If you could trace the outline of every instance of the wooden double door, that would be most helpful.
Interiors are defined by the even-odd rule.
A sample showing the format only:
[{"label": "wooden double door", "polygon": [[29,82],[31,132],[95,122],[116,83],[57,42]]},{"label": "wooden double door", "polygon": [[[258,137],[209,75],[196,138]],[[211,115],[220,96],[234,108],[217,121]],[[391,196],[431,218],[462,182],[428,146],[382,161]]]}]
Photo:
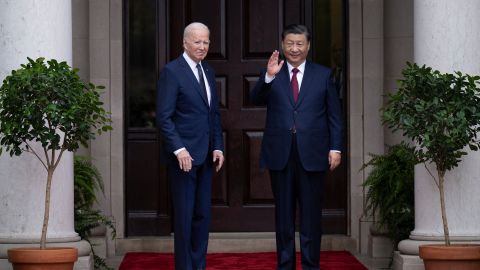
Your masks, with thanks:
[{"label": "wooden double door", "polygon": [[[214,178],[212,189],[212,232],[251,232],[274,231],[274,207],[268,172],[259,168],[259,155],[266,112],[266,108],[254,106],[250,101],[248,93],[254,86],[272,51],[279,49],[280,35],[284,26],[293,23],[303,23],[313,30],[313,35],[325,35],[313,39],[309,58],[338,69],[345,65],[343,33],[333,33],[335,26],[344,32],[343,19],[335,18],[341,23],[329,21],[319,15],[328,14],[333,18],[336,13],[344,14],[343,1],[269,0],[125,0],[125,22],[126,120],[126,232],[127,236],[156,235],[169,235],[172,231],[172,215],[169,186],[166,169],[159,161],[161,146],[158,132],[155,126],[155,109],[156,81],[162,67],[168,62],[178,57],[182,52],[183,29],[189,22],[200,21],[209,26],[211,43],[207,61],[215,68],[225,147],[226,162],[223,169]],[[342,165],[339,169],[328,175],[323,215],[325,233],[345,234],[347,221],[347,191],[346,166]],[[332,39],[340,39],[340,61],[335,61],[335,50],[331,49]],[[344,79],[339,77],[339,91],[344,91]]]}]

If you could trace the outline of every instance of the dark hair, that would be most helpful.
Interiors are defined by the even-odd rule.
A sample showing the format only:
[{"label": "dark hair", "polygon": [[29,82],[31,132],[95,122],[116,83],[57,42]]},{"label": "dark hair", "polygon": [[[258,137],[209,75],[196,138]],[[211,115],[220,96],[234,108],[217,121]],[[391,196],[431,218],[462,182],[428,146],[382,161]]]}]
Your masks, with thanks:
[{"label": "dark hair", "polygon": [[283,31],[282,34],[282,40],[284,40],[287,35],[290,34],[304,34],[306,37],[307,41],[310,41],[310,33],[307,27],[303,25],[299,24],[291,24],[287,26],[286,26]]}]

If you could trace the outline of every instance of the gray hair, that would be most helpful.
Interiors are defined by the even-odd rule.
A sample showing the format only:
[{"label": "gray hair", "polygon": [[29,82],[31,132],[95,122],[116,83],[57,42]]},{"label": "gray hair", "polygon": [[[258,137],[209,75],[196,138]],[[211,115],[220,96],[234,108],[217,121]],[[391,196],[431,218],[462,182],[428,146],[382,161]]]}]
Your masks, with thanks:
[{"label": "gray hair", "polygon": [[209,34],[210,32],[210,31],[208,27],[204,24],[199,22],[193,22],[191,23],[185,27],[184,32],[184,39],[192,33],[193,31],[198,30],[206,30]]}]

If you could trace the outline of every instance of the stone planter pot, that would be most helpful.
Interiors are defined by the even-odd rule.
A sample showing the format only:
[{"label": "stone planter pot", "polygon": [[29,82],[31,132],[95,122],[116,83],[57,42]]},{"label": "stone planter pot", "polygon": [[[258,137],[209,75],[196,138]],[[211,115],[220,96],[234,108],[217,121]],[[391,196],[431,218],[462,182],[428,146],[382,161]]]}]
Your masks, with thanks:
[{"label": "stone planter pot", "polygon": [[424,260],[425,270],[476,270],[480,269],[480,245],[470,245],[456,244],[451,246],[439,245],[423,245],[419,247],[419,256]]},{"label": "stone planter pot", "polygon": [[8,259],[12,264],[14,270],[72,270],[75,262],[78,257],[78,250],[75,248],[70,248],[66,247],[64,248],[49,248],[42,250],[38,248],[17,248],[8,250]]}]

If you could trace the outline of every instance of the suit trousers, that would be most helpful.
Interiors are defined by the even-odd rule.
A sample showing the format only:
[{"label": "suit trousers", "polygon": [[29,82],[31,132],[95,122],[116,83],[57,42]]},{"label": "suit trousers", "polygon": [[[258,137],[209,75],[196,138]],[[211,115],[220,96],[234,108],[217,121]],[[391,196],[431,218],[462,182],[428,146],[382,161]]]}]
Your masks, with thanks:
[{"label": "suit trousers", "polygon": [[270,170],[271,183],[275,201],[275,216],[276,232],[277,254],[277,270],[295,270],[296,265],[295,258],[295,237],[296,207],[298,202],[299,209],[300,229],[299,227],[302,270],[319,270],[321,238],[322,232],[322,205],[324,185],[325,171],[320,171],[310,172],[305,170],[302,165],[299,157],[297,145],[297,139],[294,133],[291,147],[290,156],[287,164],[285,168],[281,170]]},{"label": "suit trousers", "polygon": [[190,172],[185,172],[179,169],[178,162],[171,162],[168,167],[171,182],[174,222],[174,238],[175,270],[188,270],[205,269],[206,265],[206,255],[207,251],[210,220],[211,193],[212,173],[212,165],[211,158],[208,156],[204,163],[198,166],[193,166]]}]

